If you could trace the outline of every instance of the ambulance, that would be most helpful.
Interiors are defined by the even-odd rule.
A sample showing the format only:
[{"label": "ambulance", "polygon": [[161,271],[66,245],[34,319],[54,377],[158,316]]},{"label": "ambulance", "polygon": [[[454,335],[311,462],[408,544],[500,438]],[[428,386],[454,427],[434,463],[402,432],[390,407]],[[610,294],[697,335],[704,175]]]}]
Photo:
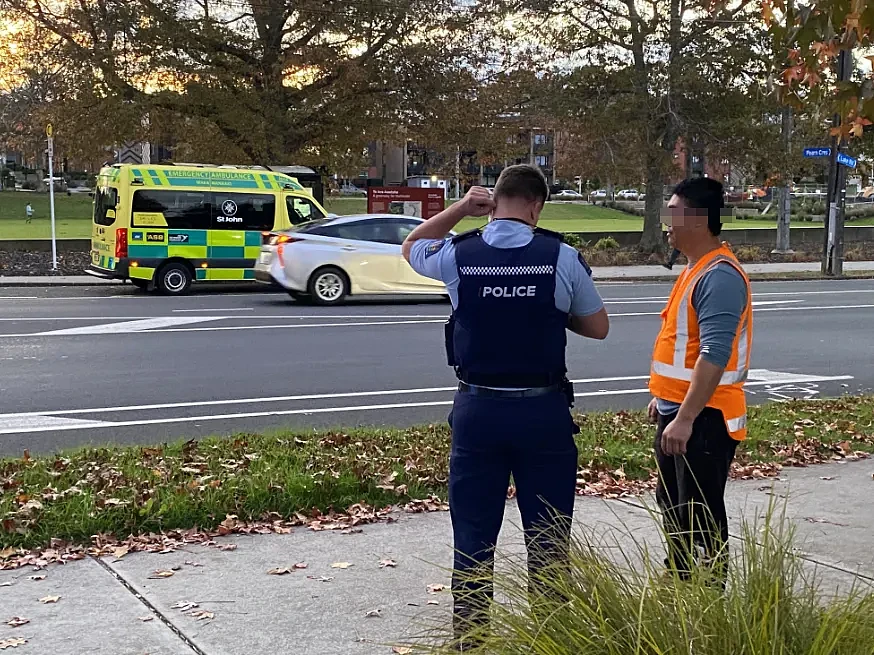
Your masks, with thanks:
[{"label": "ambulance", "polygon": [[184,295],[195,281],[232,281],[255,280],[254,266],[264,240],[270,232],[328,216],[326,211],[297,179],[265,167],[211,166],[197,164],[161,165],[118,164],[103,168],[98,175],[93,208],[91,263],[85,272],[101,278],[128,280],[143,290],[155,290],[166,295]]}]

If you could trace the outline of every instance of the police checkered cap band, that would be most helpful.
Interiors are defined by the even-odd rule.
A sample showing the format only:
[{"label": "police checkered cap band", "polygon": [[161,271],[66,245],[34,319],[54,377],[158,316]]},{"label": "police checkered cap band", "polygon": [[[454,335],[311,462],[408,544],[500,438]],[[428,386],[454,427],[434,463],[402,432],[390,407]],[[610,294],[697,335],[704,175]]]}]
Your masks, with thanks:
[{"label": "police checkered cap band", "polygon": [[503,275],[540,275],[553,274],[556,268],[552,265],[530,265],[526,266],[464,266],[460,268],[461,275],[476,276]]}]

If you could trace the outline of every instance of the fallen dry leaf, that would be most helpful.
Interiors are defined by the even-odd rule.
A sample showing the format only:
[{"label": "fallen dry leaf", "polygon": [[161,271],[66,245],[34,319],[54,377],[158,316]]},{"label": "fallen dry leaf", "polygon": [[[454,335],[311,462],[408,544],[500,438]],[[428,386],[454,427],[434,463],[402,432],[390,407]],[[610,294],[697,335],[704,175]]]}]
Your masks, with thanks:
[{"label": "fallen dry leaf", "polygon": [[304,562],[301,562],[294,564],[293,568],[296,570],[303,570],[308,568],[308,564]]},{"label": "fallen dry leaf", "polygon": [[5,623],[11,627],[19,627],[26,624],[30,623],[30,620],[22,617],[13,617]]},{"label": "fallen dry leaf", "polygon": [[428,602],[427,600],[427,605],[438,605],[440,604],[439,601],[435,600],[429,600]]},{"label": "fallen dry leaf", "polygon": [[198,603],[182,601],[178,601],[178,602],[171,606],[171,609],[177,609],[183,612],[186,612],[199,607]]},{"label": "fallen dry leaf", "polygon": [[432,584],[427,587],[428,594],[438,593],[443,591],[446,589],[446,585],[442,584]]},{"label": "fallen dry leaf", "polygon": [[36,575],[32,575],[28,577],[29,580],[34,581],[40,581],[45,580],[47,576],[44,574],[38,574]]},{"label": "fallen dry leaf", "polygon": [[331,568],[338,569],[342,569],[344,570],[349,568],[354,565],[353,564],[348,562],[339,562],[331,564]]},{"label": "fallen dry leaf", "polygon": [[43,604],[57,603],[61,598],[61,596],[46,596],[39,599],[39,602]]},{"label": "fallen dry leaf", "polygon": [[227,552],[233,551],[237,549],[237,545],[235,544],[226,544],[219,547],[219,550]]},{"label": "fallen dry leaf", "polygon": [[10,638],[8,639],[0,640],[0,650],[4,650],[8,648],[16,648],[20,646],[24,645],[28,643],[26,639],[20,638]]},{"label": "fallen dry leaf", "polygon": [[187,614],[199,620],[210,620],[215,618],[214,612],[202,610],[191,612]]},{"label": "fallen dry leaf", "polygon": [[142,622],[149,622],[153,620],[155,618],[152,616],[143,616],[137,618]]},{"label": "fallen dry leaf", "polygon": [[284,567],[286,568],[276,568],[272,569],[267,572],[270,575],[277,575],[279,576],[289,574],[293,572],[293,568]]},{"label": "fallen dry leaf", "polygon": [[17,550],[11,547],[0,550],[0,559],[6,559],[12,556]]},{"label": "fallen dry leaf", "polygon": [[125,546],[121,546],[114,549],[112,555],[117,559],[121,559],[130,552],[130,547],[126,545]]},{"label": "fallen dry leaf", "polygon": [[197,567],[203,567],[203,564],[197,562],[191,561],[185,561],[184,564],[188,566]]},{"label": "fallen dry leaf", "polygon": [[155,570],[153,574],[149,576],[149,579],[159,579],[168,578],[174,575],[174,571],[170,570],[162,570],[158,569],[160,570]]},{"label": "fallen dry leaf", "polygon": [[391,652],[397,655],[409,655],[413,653],[413,649],[409,647],[403,646],[394,646]]},{"label": "fallen dry leaf", "polygon": [[836,479],[833,477],[835,476],[822,476],[821,475],[820,480],[829,481]]},{"label": "fallen dry leaf", "polygon": [[374,609],[366,612],[365,617],[368,618],[381,618],[381,609]]},{"label": "fallen dry leaf", "polygon": [[384,559],[379,562],[379,564],[380,568],[384,568],[389,567],[393,568],[397,566],[397,562],[392,559]]},{"label": "fallen dry leaf", "polygon": [[8,581],[6,582],[0,583],[0,587],[8,587],[13,586],[14,583],[12,581]]},{"label": "fallen dry leaf", "polygon": [[323,576],[307,576],[308,579],[317,581],[322,582],[331,582],[335,579],[333,577]]}]

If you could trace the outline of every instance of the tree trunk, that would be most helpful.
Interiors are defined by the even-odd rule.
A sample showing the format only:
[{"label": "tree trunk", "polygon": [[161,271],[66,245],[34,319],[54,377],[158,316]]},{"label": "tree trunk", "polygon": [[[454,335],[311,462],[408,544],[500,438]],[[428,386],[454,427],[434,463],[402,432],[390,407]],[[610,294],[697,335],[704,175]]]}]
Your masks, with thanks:
[{"label": "tree trunk", "polygon": [[[777,190],[778,209],[777,232],[776,246],[773,252],[777,254],[788,254],[792,253],[790,245],[791,196],[789,186],[789,173],[784,169],[780,186]],[[788,156],[791,147],[792,121],[792,108],[785,105],[782,109],[782,138],[784,150],[784,156]]]},{"label": "tree trunk", "polygon": [[639,246],[640,251],[651,253],[663,252],[665,243],[661,223],[661,213],[663,205],[664,177],[659,161],[651,156],[649,160],[646,175],[646,188],[644,225]]}]

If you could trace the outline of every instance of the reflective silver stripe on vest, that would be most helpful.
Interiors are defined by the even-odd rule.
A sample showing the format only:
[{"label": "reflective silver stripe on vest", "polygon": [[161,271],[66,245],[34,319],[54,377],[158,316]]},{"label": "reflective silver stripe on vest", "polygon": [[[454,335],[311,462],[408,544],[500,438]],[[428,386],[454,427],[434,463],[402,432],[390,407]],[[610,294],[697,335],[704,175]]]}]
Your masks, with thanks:
[{"label": "reflective silver stripe on vest", "polygon": [[[692,369],[686,368],[686,356],[689,340],[688,309],[693,290],[702,277],[722,262],[726,262],[734,266],[734,262],[729,258],[723,255],[718,255],[705,268],[699,271],[687,287],[679,302],[677,311],[676,336],[673,361],[673,365],[664,364],[659,362],[653,362],[654,372],[664,376],[686,381],[691,381]],[[748,350],[748,315],[745,311],[741,327],[739,340],[737,370],[724,372],[719,385],[728,385],[746,381],[748,374],[747,362]]]},{"label": "reflective silver stripe on vest", "polygon": [[[652,362],[652,372],[664,377],[668,377],[673,379],[691,382],[694,369],[675,366],[656,361]],[[747,381],[748,371],[745,367],[735,371],[725,371],[721,377],[719,382],[719,386],[727,386]]]},{"label": "reflective silver stripe on vest", "polygon": [[746,427],[747,423],[747,418],[744,414],[743,416],[727,420],[726,422],[730,433],[736,432]]}]

